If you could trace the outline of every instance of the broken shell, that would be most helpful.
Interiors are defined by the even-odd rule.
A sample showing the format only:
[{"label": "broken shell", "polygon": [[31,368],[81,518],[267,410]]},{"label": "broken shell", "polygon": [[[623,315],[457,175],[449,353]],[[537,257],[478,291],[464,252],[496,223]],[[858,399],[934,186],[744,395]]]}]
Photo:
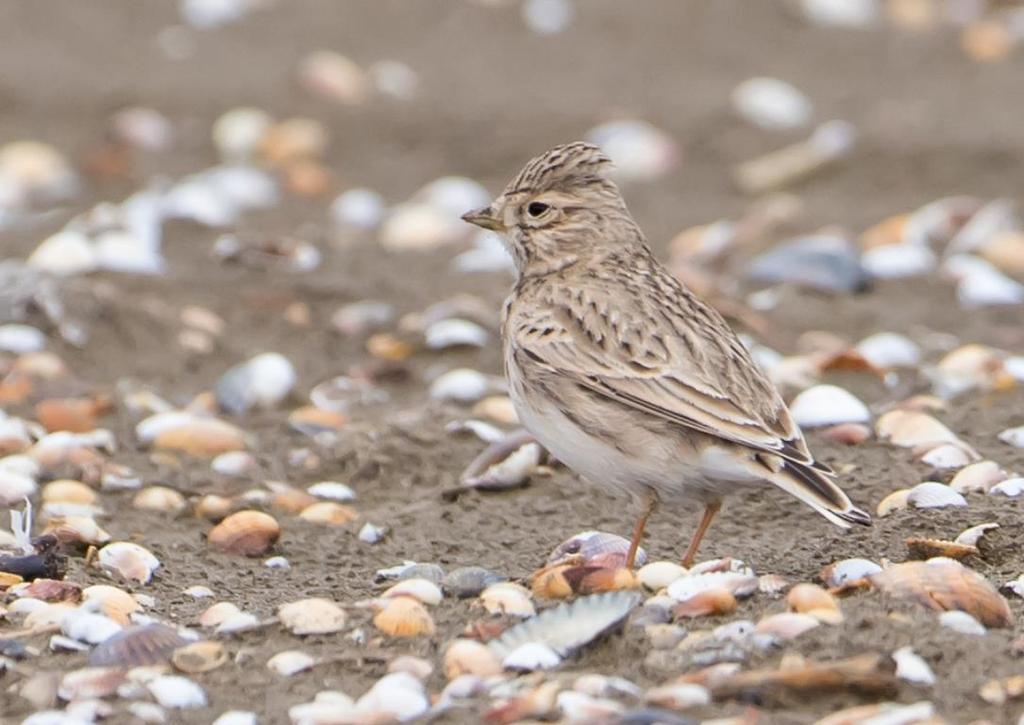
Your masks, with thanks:
[{"label": "broken shell", "polygon": [[157,511],[168,513],[177,513],[185,509],[187,504],[183,495],[173,489],[162,486],[149,486],[139,491],[133,499],[133,506],[139,509]]},{"label": "broken shell", "polygon": [[890,595],[915,601],[934,610],[961,610],[976,617],[985,625],[995,627],[1008,627],[1014,619],[1006,601],[985,578],[954,560],[940,558],[922,562],[910,562],[893,565],[869,577],[871,583],[882,591]]},{"label": "broken shell", "polygon": [[764,634],[776,637],[784,641],[792,639],[808,631],[817,627],[821,624],[818,618],[809,614],[785,612],[764,617],[759,621],[754,630],[755,634]]},{"label": "broken shell", "polygon": [[732,592],[727,589],[717,587],[701,590],[686,598],[673,608],[673,614],[676,619],[683,618],[692,618],[706,616],[718,616],[731,613],[737,609],[737,601]]},{"label": "broken shell", "polygon": [[315,665],[316,661],[312,656],[304,652],[296,650],[287,650],[278,653],[269,659],[266,666],[276,673],[283,676],[288,677],[303,671],[309,670]]},{"label": "broken shell", "polygon": [[646,565],[640,568],[637,574],[640,583],[649,589],[657,591],[668,586],[674,581],[687,574],[686,568],[670,561],[658,561]]},{"label": "broken shell", "polygon": [[976,547],[981,538],[989,531],[999,528],[999,524],[994,522],[980,524],[969,528],[960,533],[955,539],[955,543]]},{"label": "broken shell", "polygon": [[115,634],[97,646],[89,655],[89,664],[93,666],[116,667],[132,667],[158,664],[167,660],[175,649],[183,645],[187,642],[172,628],[162,624],[150,624],[131,627]]},{"label": "broken shell", "polygon": [[1015,498],[1024,495],[1024,477],[1014,477],[1002,481],[991,488],[988,492],[991,495],[1004,495],[1008,497]]},{"label": "broken shell", "polygon": [[343,526],[358,518],[358,513],[350,507],[331,501],[320,501],[307,507],[299,514],[299,518],[312,523],[334,526]]},{"label": "broken shell", "polygon": [[161,707],[172,709],[188,709],[206,707],[207,699],[204,691],[198,684],[182,676],[170,675],[164,675],[147,682],[146,687]]},{"label": "broken shell", "polygon": [[917,559],[929,559],[935,557],[945,557],[958,560],[979,553],[977,547],[952,541],[926,538],[907,538],[906,543],[911,557]]},{"label": "broken shell", "polygon": [[896,669],[895,673],[898,678],[914,684],[929,686],[934,685],[936,681],[935,675],[924,659],[914,652],[912,647],[906,646],[893,652],[892,657],[896,664]]},{"label": "broken shell", "polygon": [[501,662],[490,648],[474,640],[466,639],[456,639],[450,644],[445,652],[443,665],[445,675],[448,680],[453,680],[457,677],[467,674],[485,678],[500,674],[502,670]]},{"label": "broken shell", "polygon": [[409,578],[396,583],[384,592],[383,597],[409,596],[426,605],[435,606],[441,602],[443,595],[439,586],[433,582],[422,578]]},{"label": "broken shell", "polygon": [[985,460],[966,466],[955,475],[949,485],[954,490],[962,494],[973,492],[987,492],[994,485],[1006,479],[1008,474],[995,462],[990,460]]},{"label": "broken shell", "polygon": [[1020,426],[1004,430],[998,434],[998,439],[1001,441],[1017,448],[1024,448],[1024,426]]},{"label": "broken shell", "polygon": [[498,656],[504,658],[525,643],[538,642],[546,645],[561,656],[571,653],[623,621],[642,599],[641,595],[635,592],[618,591],[582,597],[570,603],[564,603],[547,610],[505,631],[500,638],[491,641],[487,646]]},{"label": "broken shell", "polygon": [[880,517],[884,517],[895,511],[905,509],[909,506],[908,499],[911,489],[900,489],[889,494],[880,501],[876,508],[876,514]]},{"label": "broken shell", "polygon": [[294,634],[298,635],[317,634],[326,634],[339,631],[344,628],[346,621],[345,613],[337,604],[330,600],[322,598],[308,598],[285,604],[278,608],[277,615],[282,624]]},{"label": "broken shell", "polygon": [[487,612],[493,614],[505,614],[518,617],[529,617],[535,615],[536,611],[531,599],[529,590],[519,584],[505,582],[490,585],[480,594],[479,601]]},{"label": "broken shell", "polygon": [[947,485],[936,482],[924,482],[910,489],[907,495],[907,503],[916,508],[964,507],[968,505],[966,499],[960,494]]},{"label": "broken shell", "polygon": [[918,345],[905,336],[890,332],[880,332],[866,338],[856,345],[856,349],[870,364],[879,369],[887,369],[901,367],[916,367],[921,361],[921,352]]},{"label": "broken shell", "polygon": [[882,571],[882,567],[869,560],[856,558],[839,561],[824,568],[819,576],[829,587],[842,587],[846,585],[869,577]]},{"label": "broken shell", "polygon": [[433,635],[437,629],[429,613],[419,601],[407,596],[398,596],[388,600],[383,609],[374,616],[373,622],[376,627],[387,634],[394,637],[413,637],[423,635]]},{"label": "broken shell", "polygon": [[844,423],[862,423],[870,420],[870,413],[867,407],[848,391],[833,385],[818,385],[801,392],[791,404],[790,410],[796,423],[803,427],[812,427],[829,426]]},{"label": "broken shell", "polygon": [[264,513],[256,511],[241,511],[227,517],[211,530],[208,535],[209,543],[220,551],[254,557],[263,555],[270,549],[280,536],[280,527],[274,518]]},{"label": "broken shell", "polygon": [[[554,549],[548,559],[548,565],[570,562],[590,566],[613,567],[624,565],[630,545],[630,540],[614,534],[592,530],[582,532],[571,537]],[[637,549],[636,564],[643,565],[646,560],[646,553],[641,549]]]},{"label": "broken shell", "polygon": [[150,581],[154,572],[160,567],[160,562],[151,552],[139,545],[128,542],[115,542],[106,545],[100,549],[97,555],[97,562],[102,569],[116,574],[121,577],[144,584]]},{"label": "broken shell", "polygon": [[182,645],[175,649],[171,655],[171,661],[175,668],[182,672],[193,674],[203,673],[217,668],[228,662],[228,654],[223,645],[218,642],[205,640]]},{"label": "broken shell", "polygon": [[939,616],[939,621],[940,625],[961,633],[978,636],[982,636],[988,633],[985,626],[974,617],[966,612],[956,610],[943,612]]},{"label": "broken shell", "polygon": [[561,663],[561,657],[549,646],[541,642],[525,642],[503,658],[502,665],[505,669],[528,672],[538,670],[553,669]]}]

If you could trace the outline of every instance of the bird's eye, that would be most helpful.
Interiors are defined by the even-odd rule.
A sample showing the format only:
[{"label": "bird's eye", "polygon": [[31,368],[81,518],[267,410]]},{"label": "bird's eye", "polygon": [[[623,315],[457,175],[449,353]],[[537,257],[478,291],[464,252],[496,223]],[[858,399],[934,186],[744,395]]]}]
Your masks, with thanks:
[{"label": "bird's eye", "polygon": [[549,209],[549,205],[541,202],[533,202],[528,205],[527,210],[530,216],[534,217],[538,217],[544,214]]}]

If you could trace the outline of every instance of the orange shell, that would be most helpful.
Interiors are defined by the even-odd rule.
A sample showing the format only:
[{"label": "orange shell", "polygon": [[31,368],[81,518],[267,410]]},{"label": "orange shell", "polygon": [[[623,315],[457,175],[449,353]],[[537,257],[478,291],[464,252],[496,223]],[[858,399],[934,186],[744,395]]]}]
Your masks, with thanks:
[{"label": "orange shell", "polygon": [[673,610],[674,618],[692,618],[704,616],[717,616],[732,613],[737,607],[737,601],[734,595],[726,588],[710,588],[699,592],[678,604]]},{"label": "orange shell", "polygon": [[260,556],[267,552],[280,536],[280,527],[275,519],[267,514],[256,511],[241,511],[227,517],[210,531],[208,538],[210,544],[221,551],[249,556]]}]

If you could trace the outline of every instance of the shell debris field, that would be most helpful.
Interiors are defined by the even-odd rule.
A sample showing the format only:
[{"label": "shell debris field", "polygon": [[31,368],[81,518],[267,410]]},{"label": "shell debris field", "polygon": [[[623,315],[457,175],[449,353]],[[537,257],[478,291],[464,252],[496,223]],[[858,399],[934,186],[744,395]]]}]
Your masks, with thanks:
[{"label": "shell debris field", "polygon": [[[618,3],[608,0],[423,0],[411,4],[184,0],[174,3],[62,3],[6,3],[0,21],[32,32],[7,34],[0,59],[19,72],[5,74],[0,159],[0,716],[5,723],[160,722],[261,723],[588,722],[1016,722],[1024,708],[1024,552],[1024,217],[1020,169],[1024,2],[1017,0],[716,0],[713,11],[694,3]],[[617,165],[613,177],[659,260],[722,314],[782,395],[813,453],[874,524],[844,532],[785,494],[754,485],[726,500],[691,567],[680,562],[697,521],[695,509],[663,499],[628,570],[636,501],[591,487],[523,431],[501,354],[501,306],[513,283],[514,261],[497,234],[462,223],[461,214],[489,203],[525,160],[573,138],[599,144]]]}]

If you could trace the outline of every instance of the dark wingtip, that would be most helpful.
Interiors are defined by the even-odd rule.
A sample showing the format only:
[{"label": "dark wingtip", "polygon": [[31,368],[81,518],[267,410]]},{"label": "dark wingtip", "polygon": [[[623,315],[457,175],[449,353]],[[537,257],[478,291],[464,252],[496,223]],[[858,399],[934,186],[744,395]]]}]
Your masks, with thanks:
[{"label": "dark wingtip", "polygon": [[837,515],[845,521],[863,526],[871,526],[873,522],[871,516],[862,510],[855,508],[851,508],[850,510],[842,512],[837,512]]}]

